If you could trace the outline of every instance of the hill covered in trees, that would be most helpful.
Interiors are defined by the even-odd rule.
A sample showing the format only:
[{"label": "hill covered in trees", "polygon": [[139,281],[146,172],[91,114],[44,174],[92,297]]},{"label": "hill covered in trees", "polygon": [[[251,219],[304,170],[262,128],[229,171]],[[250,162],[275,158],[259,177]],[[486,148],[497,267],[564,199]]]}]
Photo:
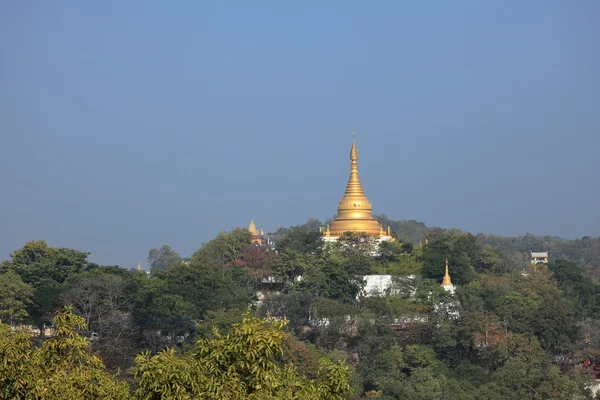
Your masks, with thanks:
[{"label": "hill covered in trees", "polygon": [[[431,228],[414,221],[389,221],[399,241],[382,243],[377,256],[373,256],[371,239],[348,233],[338,243],[324,248],[318,233],[319,221],[311,220],[301,226],[280,229],[272,235],[274,248],[251,244],[251,235],[245,228],[220,233],[185,260],[167,245],[149,252],[152,273],[90,263],[87,253],[73,249],[49,247],[44,241],[28,242],[0,266],[0,357],[0,398],[187,398],[444,399],[593,399],[588,387],[594,378],[586,361],[600,361],[600,286],[595,276],[598,239],[586,238],[577,241],[529,236],[514,238],[474,235],[454,229]],[[395,289],[377,296],[364,296],[364,275],[391,274]],[[529,250],[539,250],[540,242],[553,256],[549,265],[527,266]],[[446,258],[457,293],[452,295],[440,287]],[[33,337],[14,328],[23,323],[41,328]]]},{"label": "hill covered in trees", "polygon": [[[530,251],[549,251],[550,261],[565,260],[579,264],[589,276],[600,279],[600,237],[585,236],[580,239],[570,240],[555,236],[538,236],[528,233],[518,236],[512,237],[480,233],[476,235],[478,243],[483,247],[490,247],[499,251],[521,268],[525,268],[530,262]],[[420,242],[424,243],[426,238],[434,239],[441,234],[453,229],[428,226],[424,223],[413,220],[392,220],[383,214],[375,216],[384,227],[390,226],[396,237],[403,242],[409,242],[416,245]],[[315,232],[327,223],[314,219],[310,219],[305,223],[293,228],[309,232]],[[285,237],[291,228],[280,228],[271,235],[276,242],[281,238]]]}]

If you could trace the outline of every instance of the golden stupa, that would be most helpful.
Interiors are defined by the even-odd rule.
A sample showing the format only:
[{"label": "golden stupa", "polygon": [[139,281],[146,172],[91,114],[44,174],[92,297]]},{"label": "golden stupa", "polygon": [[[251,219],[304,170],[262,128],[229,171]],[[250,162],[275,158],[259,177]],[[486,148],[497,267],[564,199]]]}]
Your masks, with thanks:
[{"label": "golden stupa", "polygon": [[337,237],[348,231],[360,233],[365,233],[371,236],[385,236],[386,232],[382,228],[378,221],[372,216],[372,206],[365,194],[360,181],[358,171],[358,152],[354,136],[350,154],[351,168],[350,175],[345,193],[338,205],[338,214],[334,221],[329,225],[325,235]]},{"label": "golden stupa", "polygon": [[252,219],[249,225],[248,229],[252,235],[257,236],[259,235],[259,233],[256,227],[254,220]]},{"label": "golden stupa", "polygon": [[446,258],[445,265],[445,274],[442,281],[441,286],[444,287],[449,287],[453,286],[451,280],[449,273],[449,270],[448,261]]}]

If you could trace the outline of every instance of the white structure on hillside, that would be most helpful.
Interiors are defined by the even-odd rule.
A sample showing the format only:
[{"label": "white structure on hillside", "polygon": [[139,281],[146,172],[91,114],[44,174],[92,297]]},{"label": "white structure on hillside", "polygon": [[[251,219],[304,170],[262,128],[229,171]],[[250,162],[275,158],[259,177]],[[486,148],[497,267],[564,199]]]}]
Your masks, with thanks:
[{"label": "white structure on hillside", "polygon": [[548,262],[548,251],[542,252],[534,252],[530,251],[531,257],[531,261],[530,259],[531,264],[535,264],[542,263],[547,264]]},{"label": "white structure on hillside", "polygon": [[366,284],[363,289],[361,294],[364,296],[383,295],[389,294],[393,292],[393,286],[392,275],[367,275],[363,277]]},{"label": "white structure on hillside", "polygon": [[383,296],[402,293],[403,291],[412,294],[412,289],[413,283],[416,279],[416,275],[397,276],[395,282],[391,275],[366,275],[363,276],[365,283],[363,288],[357,297],[364,296],[364,297]]}]

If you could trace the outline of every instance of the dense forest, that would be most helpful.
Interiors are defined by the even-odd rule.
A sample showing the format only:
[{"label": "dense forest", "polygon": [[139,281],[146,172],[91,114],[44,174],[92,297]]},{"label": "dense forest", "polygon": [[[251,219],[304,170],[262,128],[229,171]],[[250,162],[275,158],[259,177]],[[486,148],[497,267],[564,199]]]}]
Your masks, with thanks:
[{"label": "dense forest", "polygon": [[[91,264],[88,254],[74,249],[49,247],[45,241],[28,242],[0,266],[0,399],[22,398],[53,399],[196,399],[359,399],[363,398],[435,400],[592,399],[593,362],[600,362],[600,239],[586,237],[575,241],[529,235],[513,238],[471,234],[455,229],[430,228],[416,221],[392,221],[380,214],[379,221],[392,227],[396,241],[381,243],[375,256],[373,238],[348,233],[336,244],[322,245],[317,219],[296,227],[282,228],[271,234],[272,246],[253,245],[251,233],[244,228],[220,233],[185,259],[167,245],[149,251],[150,272]],[[384,293],[364,293],[364,275],[390,274],[394,285]],[[529,265],[529,251],[550,251],[550,264]],[[440,286],[447,259],[455,291],[452,295]]]}]

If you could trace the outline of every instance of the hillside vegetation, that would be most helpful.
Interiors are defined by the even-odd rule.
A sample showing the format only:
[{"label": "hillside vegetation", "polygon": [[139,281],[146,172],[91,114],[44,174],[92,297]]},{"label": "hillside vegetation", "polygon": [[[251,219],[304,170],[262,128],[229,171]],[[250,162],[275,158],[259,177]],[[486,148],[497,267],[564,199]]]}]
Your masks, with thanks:
[{"label": "hillside vegetation", "polygon": [[[600,362],[600,286],[596,280],[598,239],[584,238],[574,242],[556,238],[477,236],[454,229],[429,228],[415,221],[389,221],[398,240],[381,244],[377,256],[372,255],[372,238],[348,233],[336,244],[323,247],[318,229],[320,221],[312,220],[301,226],[278,229],[274,246],[255,246],[249,231],[241,229],[220,233],[186,260],[167,245],[148,251],[152,273],[90,263],[87,253],[74,249],[50,247],[43,241],[28,242],[0,266],[0,398],[217,399],[359,399],[364,398],[442,400],[593,399],[588,387],[594,379],[591,364]],[[387,293],[365,297],[363,276],[371,274],[391,274],[395,287]],[[528,266],[528,250],[550,250],[551,264]],[[446,259],[456,291],[454,295],[440,287]]]}]

